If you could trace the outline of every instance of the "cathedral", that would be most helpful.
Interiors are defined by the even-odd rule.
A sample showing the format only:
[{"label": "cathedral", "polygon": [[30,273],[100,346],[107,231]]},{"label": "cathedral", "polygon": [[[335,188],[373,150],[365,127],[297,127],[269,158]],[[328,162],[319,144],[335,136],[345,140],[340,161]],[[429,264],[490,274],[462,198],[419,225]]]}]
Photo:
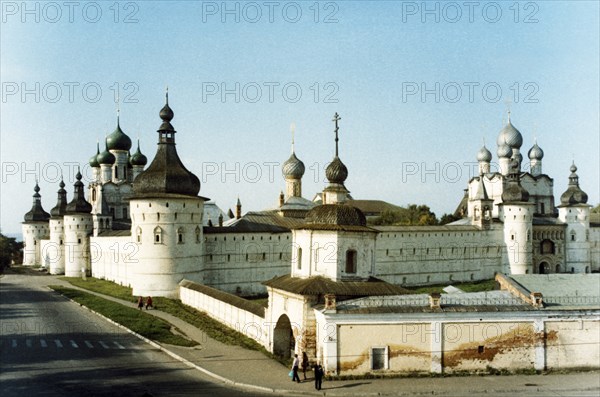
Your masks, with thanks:
[{"label": "cathedral", "polygon": [[571,165],[567,190],[555,202],[552,178],[543,172],[544,153],[536,142],[527,153],[529,163],[525,166],[522,152],[523,137],[509,118],[497,137],[497,163],[485,145],[476,153],[480,175],[471,178],[456,212],[462,219],[444,226],[372,226],[366,222],[379,208],[395,206],[376,200],[354,200],[345,184],[349,172],[338,150],[339,115],[334,115],[335,155],[326,170],[327,186],[311,200],[303,197],[302,183],[305,167],[292,146],[291,154],[282,166],[284,188],[276,207],[243,214],[239,198],[235,211],[224,212],[200,193],[200,179],[181,162],[175,144],[177,133],[173,125],[174,112],[169,106],[167,93],[166,103],[159,113],[158,149],[151,163],[141,152],[139,142],[132,155],[132,141],[118,124],[89,161],[94,177],[85,190],[81,172],[77,174],[72,199],[68,200],[64,182],[60,182],[56,206],[48,213],[43,209],[37,183],[31,210],[25,214],[22,226],[24,242],[24,264],[45,266],[50,273],[76,277],[85,274],[132,287],[134,295],[178,297],[180,281],[187,280],[240,296],[264,295],[270,287],[262,284],[268,280],[274,285],[285,284],[284,278],[307,278],[320,277],[336,282],[365,282],[378,279],[388,288],[492,279],[497,273],[509,275],[598,272],[600,268],[600,225],[591,221],[587,194],[581,189],[575,164]]}]

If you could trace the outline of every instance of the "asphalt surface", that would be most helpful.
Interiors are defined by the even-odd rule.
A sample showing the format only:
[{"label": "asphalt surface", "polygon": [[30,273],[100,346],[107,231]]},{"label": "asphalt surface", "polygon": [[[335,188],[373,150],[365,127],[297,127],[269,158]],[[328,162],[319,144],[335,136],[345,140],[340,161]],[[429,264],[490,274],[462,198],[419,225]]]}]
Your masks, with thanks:
[{"label": "asphalt surface", "polygon": [[4,276],[0,281],[0,396],[32,396],[192,396],[206,395],[215,396],[246,396],[259,394],[229,387],[182,363],[126,331],[108,322],[76,304],[52,292],[45,286],[49,280],[42,276]]}]

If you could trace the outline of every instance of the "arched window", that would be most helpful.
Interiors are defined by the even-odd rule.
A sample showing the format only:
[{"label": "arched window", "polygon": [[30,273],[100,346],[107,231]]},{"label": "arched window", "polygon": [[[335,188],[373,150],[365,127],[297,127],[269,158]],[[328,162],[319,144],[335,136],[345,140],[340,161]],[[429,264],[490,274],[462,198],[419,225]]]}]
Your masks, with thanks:
[{"label": "arched window", "polygon": [[300,246],[297,251],[297,269],[300,270],[301,270],[302,266],[302,249]]},{"label": "arched window", "polygon": [[356,273],[357,269],[357,254],[356,250],[348,250],[346,253],[346,270],[345,268],[346,273],[352,274]]},{"label": "arched window", "polygon": [[157,244],[162,244],[162,230],[161,228],[157,226],[154,230],[154,243]]},{"label": "arched window", "polygon": [[96,188],[92,189],[92,201],[95,202],[96,200],[96,189],[94,189]]},{"label": "arched window", "polygon": [[554,254],[555,252],[555,247],[554,243],[550,240],[546,239],[547,240],[543,240],[540,244],[540,253],[543,254]]},{"label": "arched window", "polygon": [[571,230],[570,235],[570,237],[571,241],[575,241],[576,239],[576,234],[574,230]]},{"label": "arched window", "polygon": [[142,231],[141,227],[138,227],[136,230],[136,237],[137,243],[141,243]]},{"label": "arched window", "polygon": [[184,242],[184,230],[181,226],[177,231],[177,243],[179,244],[183,244]]}]

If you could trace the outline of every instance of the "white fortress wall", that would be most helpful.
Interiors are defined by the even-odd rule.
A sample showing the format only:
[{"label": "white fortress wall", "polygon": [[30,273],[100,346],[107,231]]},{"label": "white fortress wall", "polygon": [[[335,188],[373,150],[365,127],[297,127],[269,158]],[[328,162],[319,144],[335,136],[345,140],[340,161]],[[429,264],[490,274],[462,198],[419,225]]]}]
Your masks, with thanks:
[{"label": "white fortress wall", "polygon": [[492,279],[495,273],[502,271],[506,249],[503,242],[503,232],[501,227],[484,230],[469,226],[461,227],[434,226],[424,227],[378,227],[379,233],[376,240],[376,267],[375,276],[394,284],[409,285],[416,285]]},{"label": "white fortress wall", "polygon": [[260,283],[274,277],[289,274],[290,259],[293,254],[291,233],[272,233],[268,232],[244,233],[208,233],[204,234],[203,277],[203,283],[217,289],[239,295],[253,295],[266,294],[266,288]]},{"label": "white fortress wall", "polygon": [[[269,337],[270,328],[265,324],[264,309],[252,302],[248,302],[234,295],[228,294],[203,285],[198,284],[184,279],[180,284],[179,297],[183,303],[207,314],[211,317],[233,329],[256,341],[267,348],[269,348]],[[242,306],[254,307],[255,310],[245,310]]]},{"label": "white fortress wall", "polygon": [[139,247],[136,243],[132,242],[130,236],[109,236],[105,237],[90,237],[91,261],[92,277],[103,279],[122,285],[131,287],[132,265],[136,263]]}]

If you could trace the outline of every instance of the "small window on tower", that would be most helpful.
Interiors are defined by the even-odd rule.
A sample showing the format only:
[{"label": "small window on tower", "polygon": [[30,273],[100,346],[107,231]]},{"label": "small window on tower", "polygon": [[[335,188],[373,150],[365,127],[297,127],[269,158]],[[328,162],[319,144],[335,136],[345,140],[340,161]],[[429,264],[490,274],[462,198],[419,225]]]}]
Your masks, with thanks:
[{"label": "small window on tower", "polygon": [[157,244],[161,244],[162,242],[162,230],[160,227],[156,227],[154,230],[154,243]]},{"label": "small window on tower", "polygon": [[177,239],[178,244],[183,244],[184,242],[184,232],[183,228],[179,228],[177,231]]},{"label": "small window on tower", "polygon": [[348,250],[346,253],[346,273],[352,274],[356,273],[357,269],[357,254],[356,250]]}]

